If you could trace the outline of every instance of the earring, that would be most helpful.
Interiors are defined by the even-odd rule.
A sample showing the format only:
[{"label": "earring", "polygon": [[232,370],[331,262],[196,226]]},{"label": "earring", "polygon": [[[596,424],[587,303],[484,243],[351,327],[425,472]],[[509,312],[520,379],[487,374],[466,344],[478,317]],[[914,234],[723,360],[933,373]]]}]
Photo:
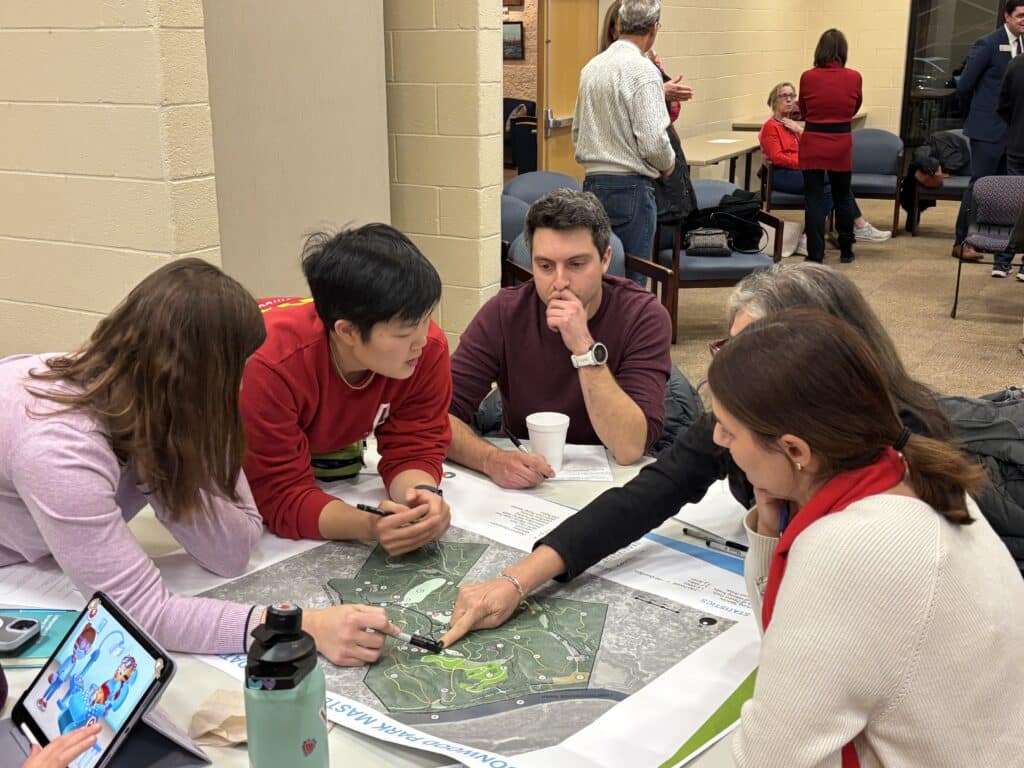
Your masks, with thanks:
[{"label": "earring", "polygon": [[799,462],[794,462],[794,465],[797,472],[802,471],[803,467],[801,463]]}]

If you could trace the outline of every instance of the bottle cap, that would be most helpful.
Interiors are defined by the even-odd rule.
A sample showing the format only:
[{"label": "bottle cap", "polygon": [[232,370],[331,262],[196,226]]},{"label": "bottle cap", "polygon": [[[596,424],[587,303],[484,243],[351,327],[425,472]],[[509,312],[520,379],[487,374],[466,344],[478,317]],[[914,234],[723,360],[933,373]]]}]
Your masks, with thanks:
[{"label": "bottle cap", "polygon": [[301,632],[302,622],[302,609],[297,605],[285,603],[268,606],[265,622],[265,626],[270,630],[276,633],[287,634],[297,634]]}]

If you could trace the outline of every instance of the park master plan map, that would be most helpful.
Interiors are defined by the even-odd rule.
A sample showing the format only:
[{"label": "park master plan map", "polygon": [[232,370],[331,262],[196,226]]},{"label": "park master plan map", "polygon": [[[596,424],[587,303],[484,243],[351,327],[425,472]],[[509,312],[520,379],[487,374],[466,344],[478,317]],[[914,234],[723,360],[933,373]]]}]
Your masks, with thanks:
[{"label": "park master plan map", "polygon": [[[475,632],[438,655],[389,639],[379,662],[366,668],[340,668],[322,661],[329,689],[433,735],[478,748],[514,754],[560,743],[731,626],[732,622],[587,574],[566,585],[553,585],[530,596],[524,607],[500,628]],[[329,542],[209,591],[204,596],[258,604],[291,601],[308,608],[342,602],[384,606],[393,622],[407,632],[438,638],[446,631],[459,585],[489,579],[523,555],[518,551],[452,527],[442,541],[409,555],[392,559],[382,549],[355,542]]]}]

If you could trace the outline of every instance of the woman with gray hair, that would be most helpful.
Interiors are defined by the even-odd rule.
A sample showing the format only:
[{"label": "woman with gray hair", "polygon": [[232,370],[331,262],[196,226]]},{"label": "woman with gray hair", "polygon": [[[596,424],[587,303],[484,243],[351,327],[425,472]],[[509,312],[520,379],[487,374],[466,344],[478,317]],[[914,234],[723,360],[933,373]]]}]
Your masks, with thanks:
[{"label": "woman with gray hair", "polygon": [[[442,638],[447,646],[473,629],[499,627],[514,611],[523,597],[550,579],[571,580],[603,558],[632,543],[677,513],[682,505],[700,501],[714,482],[727,477],[733,494],[747,509],[755,503],[754,488],[726,451],[713,443],[714,420],[707,414],[677,436],[673,444],[626,485],[606,491],[539,541],[534,551],[490,581],[462,587],[455,605],[450,631]],[[782,264],[746,277],[735,289],[729,303],[730,336],[735,336],[756,320],[785,308],[801,306],[817,308],[848,323],[861,335],[885,371],[904,425],[913,433],[947,439],[951,428],[935,402],[935,394],[927,386],[909,377],[888,334],[853,282],[832,268],[805,262]],[[712,355],[729,339],[711,344]]]}]

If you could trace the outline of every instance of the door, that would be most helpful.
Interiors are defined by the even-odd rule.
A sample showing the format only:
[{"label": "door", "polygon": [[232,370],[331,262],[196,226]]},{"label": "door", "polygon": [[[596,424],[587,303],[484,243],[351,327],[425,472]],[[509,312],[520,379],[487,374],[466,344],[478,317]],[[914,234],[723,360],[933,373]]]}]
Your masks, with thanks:
[{"label": "door", "polygon": [[543,170],[562,172],[582,180],[584,170],[574,160],[574,147],[571,135],[571,125],[574,112],[580,70],[598,51],[598,0],[540,0],[538,4],[538,25],[540,38],[538,48],[538,167]]}]

